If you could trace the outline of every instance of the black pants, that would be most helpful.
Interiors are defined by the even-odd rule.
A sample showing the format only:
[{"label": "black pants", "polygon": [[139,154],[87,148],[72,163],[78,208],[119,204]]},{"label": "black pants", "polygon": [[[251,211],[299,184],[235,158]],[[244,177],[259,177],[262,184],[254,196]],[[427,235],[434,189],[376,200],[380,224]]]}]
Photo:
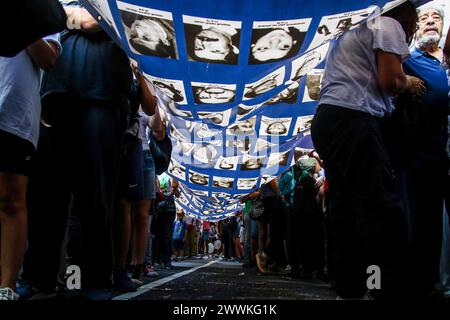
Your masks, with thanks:
[{"label": "black pants", "polygon": [[402,170],[399,174],[399,186],[401,202],[404,209],[407,226],[407,241],[406,258],[405,262],[409,267],[405,269],[405,277],[415,280],[405,282],[405,291],[409,294],[413,294],[416,298],[421,296],[426,297],[440,279],[439,273],[443,227],[443,214],[444,194],[446,189],[447,169],[446,164],[437,162],[432,167],[420,168],[411,168]]},{"label": "black pants", "polygon": [[268,238],[269,240],[265,249],[265,251],[270,258],[270,263],[275,262],[282,266],[287,264],[287,260],[285,254],[283,241],[287,238],[285,213],[282,202],[274,196],[263,198],[264,209],[266,212],[270,212],[270,218],[268,234]]},{"label": "black pants", "polygon": [[404,241],[403,215],[396,192],[395,179],[383,141],[378,120],[369,114],[335,106],[321,105],[316,112],[312,125],[311,132],[315,148],[323,160],[330,187],[330,211],[332,222],[332,228],[336,242],[336,269],[337,294],[344,297],[355,297],[363,295],[367,290],[367,266],[376,265],[381,269],[381,293],[387,295],[394,291],[398,258]]},{"label": "black pants", "polygon": [[30,281],[32,285],[44,291],[54,291],[60,254],[72,195],[82,232],[80,254],[81,277],[84,288],[109,288],[112,265],[112,244],[111,225],[114,211],[113,206],[116,192],[120,160],[120,144],[124,128],[125,114],[121,108],[111,103],[60,95],[46,101],[43,106],[49,111],[51,128],[41,126],[40,139],[36,157],[35,167],[30,178],[29,189],[29,245],[24,266],[24,277]]}]

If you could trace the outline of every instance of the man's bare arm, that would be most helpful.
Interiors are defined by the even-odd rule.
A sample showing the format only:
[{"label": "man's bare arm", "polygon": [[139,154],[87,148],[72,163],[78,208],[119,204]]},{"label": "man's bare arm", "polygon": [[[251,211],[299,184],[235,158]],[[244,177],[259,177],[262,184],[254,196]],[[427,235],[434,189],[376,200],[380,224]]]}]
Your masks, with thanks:
[{"label": "man's bare arm", "polygon": [[46,71],[50,70],[56,62],[59,55],[59,49],[56,44],[50,41],[47,41],[43,39],[39,39],[26,48],[27,53],[28,53],[35,64],[40,68]]}]

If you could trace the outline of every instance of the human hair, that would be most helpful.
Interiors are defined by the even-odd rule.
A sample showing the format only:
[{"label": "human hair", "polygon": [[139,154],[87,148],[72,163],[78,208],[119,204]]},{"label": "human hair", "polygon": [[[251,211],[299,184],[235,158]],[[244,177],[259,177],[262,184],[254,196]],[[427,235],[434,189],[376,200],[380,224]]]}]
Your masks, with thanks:
[{"label": "human hair", "polygon": [[392,18],[399,22],[403,29],[406,35],[406,41],[409,45],[411,43],[415,33],[417,29],[418,17],[418,13],[416,7],[409,1],[407,1],[402,4],[384,13],[383,16]]},{"label": "human hair", "polygon": [[440,5],[432,3],[429,3],[417,8],[419,18],[423,11],[429,10],[431,9],[437,12],[441,17],[444,21],[445,15],[444,8]]}]

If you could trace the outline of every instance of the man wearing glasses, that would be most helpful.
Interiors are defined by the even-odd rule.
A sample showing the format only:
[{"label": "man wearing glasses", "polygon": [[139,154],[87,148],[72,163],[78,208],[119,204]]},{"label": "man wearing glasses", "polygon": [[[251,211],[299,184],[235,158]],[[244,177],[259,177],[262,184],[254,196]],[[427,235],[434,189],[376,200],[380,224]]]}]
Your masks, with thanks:
[{"label": "man wearing glasses", "polygon": [[446,154],[447,134],[447,120],[449,101],[448,95],[449,87],[445,71],[441,66],[443,51],[439,46],[443,33],[444,10],[441,6],[427,5],[420,8],[418,29],[415,36],[416,40],[415,47],[411,53],[411,58],[404,65],[405,73],[423,80],[426,89],[420,91],[416,98],[422,102],[426,111],[421,122],[423,126],[423,134],[417,142],[418,150],[414,155],[408,168],[402,170],[399,175],[400,183],[400,197],[405,210],[407,226],[409,260],[407,268],[416,275],[412,290],[415,297],[430,297],[434,292],[434,286],[439,280],[439,266],[442,236],[443,206],[448,168],[448,158]]}]

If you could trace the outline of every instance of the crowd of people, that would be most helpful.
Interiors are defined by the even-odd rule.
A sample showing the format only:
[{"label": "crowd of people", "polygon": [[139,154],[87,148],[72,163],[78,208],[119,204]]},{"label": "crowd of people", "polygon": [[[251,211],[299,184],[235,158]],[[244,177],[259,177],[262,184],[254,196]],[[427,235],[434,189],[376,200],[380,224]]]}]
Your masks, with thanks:
[{"label": "crowd of people", "polygon": [[[219,222],[200,220],[177,209],[175,200],[180,194],[178,181],[159,171],[151,146],[168,140],[154,94],[137,68],[101,28],[98,23],[77,0],[63,6],[72,29],[37,40],[13,57],[0,57],[0,149],[9,151],[0,156],[0,300],[49,298],[64,290],[67,265],[78,265],[82,271],[81,294],[89,300],[109,300],[114,292],[134,292],[147,277],[158,276],[158,268],[173,268],[172,262],[194,257],[242,262],[244,268],[255,268],[263,274],[277,274],[304,280],[319,279],[333,283],[338,299],[360,299],[405,297],[433,299],[450,292],[449,146],[448,138],[450,30],[443,40],[444,13],[441,7],[430,5],[418,9],[409,1],[354,29],[346,32],[331,46],[321,84],[319,104],[310,129],[315,149],[302,155],[294,166],[256,191],[241,198],[243,210]],[[379,267],[381,283],[372,290],[367,287],[368,271],[374,266]]]}]

